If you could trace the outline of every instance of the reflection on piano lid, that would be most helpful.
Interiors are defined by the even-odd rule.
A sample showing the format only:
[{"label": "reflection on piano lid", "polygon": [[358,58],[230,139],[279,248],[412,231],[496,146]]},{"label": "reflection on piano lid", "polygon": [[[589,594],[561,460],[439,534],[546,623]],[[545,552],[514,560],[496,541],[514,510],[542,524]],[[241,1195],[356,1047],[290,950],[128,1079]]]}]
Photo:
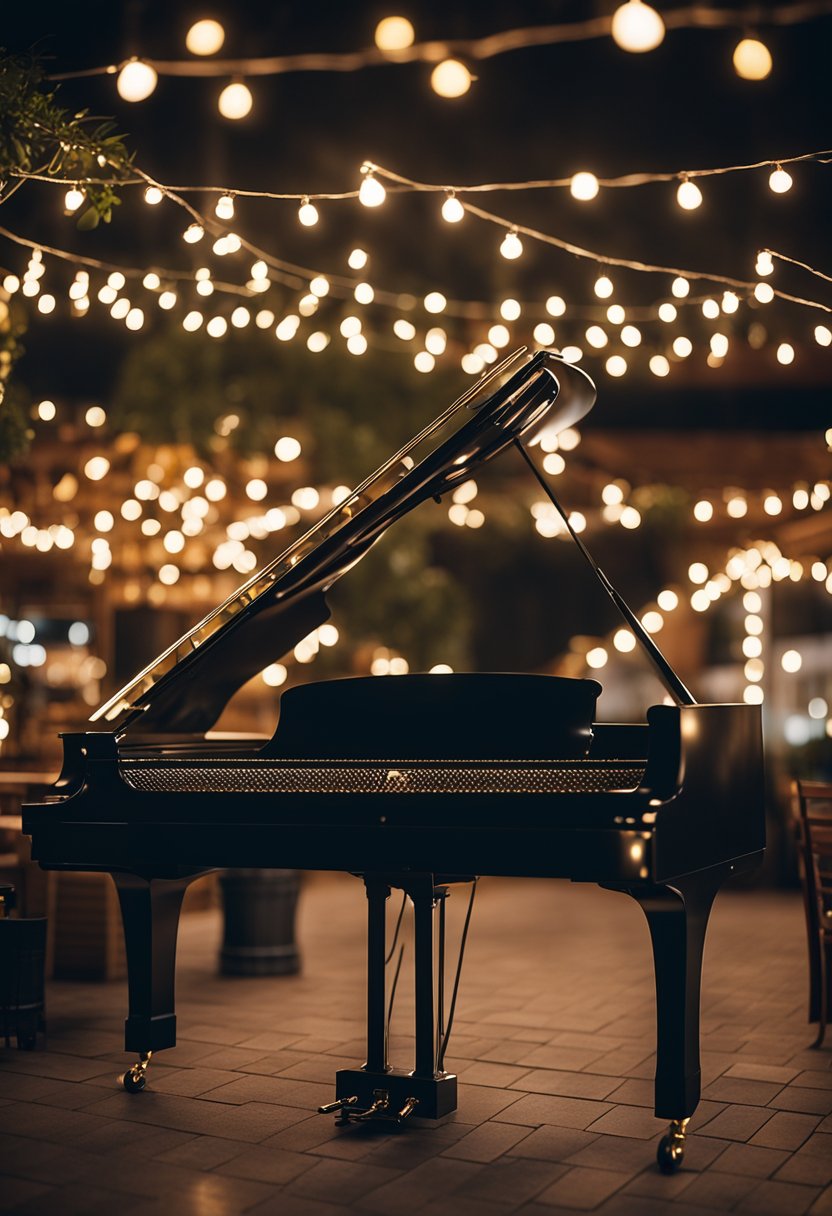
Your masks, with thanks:
[{"label": "reflection on piano lid", "polygon": [[242,586],[91,715],[91,721],[121,732],[136,724],[141,732],[202,732],[211,727],[234,692],[269,663],[277,660],[329,616],[324,592],[368,551],[394,521],[424,500],[441,495],[469,477],[472,470],[520,439],[527,443],[544,428],[562,430],[583,418],[595,402],[595,388],[586,373],[544,350],[531,354],[521,347],[491,371],[299,539]]}]

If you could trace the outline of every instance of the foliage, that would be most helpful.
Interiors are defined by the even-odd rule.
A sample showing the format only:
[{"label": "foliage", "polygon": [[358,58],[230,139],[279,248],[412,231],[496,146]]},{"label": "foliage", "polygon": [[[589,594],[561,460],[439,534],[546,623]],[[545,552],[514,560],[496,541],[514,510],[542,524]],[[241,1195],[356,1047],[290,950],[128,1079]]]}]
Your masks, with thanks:
[{"label": "foliage", "polygon": [[0,462],[5,463],[25,450],[31,437],[26,418],[22,392],[7,389],[7,383],[14,363],[23,351],[19,339],[23,330],[15,300],[0,286]]},{"label": "foliage", "polygon": [[[453,375],[422,376],[391,352],[375,351],[356,358],[331,347],[314,357],[301,345],[277,343],[273,335],[256,329],[231,334],[227,340],[215,343],[173,327],[151,336],[131,349],[123,364],[110,413],[111,421],[121,429],[138,431],[146,441],[162,443],[188,442],[206,454],[226,444],[243,453],[270,451],[276,439],[293,423],[314,455],[316,477],[350,485],[368,473],[466,387]],[[220,431],[228,431],[228,441],[218,439]]]},{"label": "foliage", "polygon": [[120,202],[112,184],[97,184],[94,179],[105,170],[107,178],[124,179],[131,170],[132,157],[112,121],[91,115],[86,109],[72,114],[55,103],[55,90],[49,90],[41,64],[31,55],[13,55],[0,48],[0,180],[0,201],[19,185],[18,174],[36,174],[78,181],[85,192],[87,206],[78,212],[78,227],[85,230],[96,227],[100,221],[110,222],[113,208]]}]

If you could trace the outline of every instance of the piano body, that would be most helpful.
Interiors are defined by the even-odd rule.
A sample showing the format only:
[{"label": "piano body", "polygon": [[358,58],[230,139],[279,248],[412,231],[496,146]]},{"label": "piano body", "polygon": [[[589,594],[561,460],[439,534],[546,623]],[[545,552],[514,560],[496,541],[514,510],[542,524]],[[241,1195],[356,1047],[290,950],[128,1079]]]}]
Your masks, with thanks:
[{"label": "piano body", "polygon": [[[211,729],[235,690],[327,619],[326,592],[407,510],[452,490],[485,461],[516,445],[546,488],[527,447],[542,428],[571,426],[593,406],[595,389],[584,373],[547,352],[518,352],[462,398],[308,532],[94,713],[88,732],[64,735],[65,765],[50,797],[24,808],[24,830],[32,837],[32,855],[47,869],[110,871],[120,896],[127,950],[129,999],[125,1048],[141,1057],[123,1078],[127,1090],[144,1089],[150,1054],[175,1045],[174,976],[177,927],[182,896],[192,878],[218,867],[283,867],[342,870],[364,878],[368,911],[367,1059],[363,1067],[339,1071],[332,1105],[342,1122],[372,1118],[439,1117],[456,1108],[456,1077],[443,1069],[459,977],[445,1022],[444,909],[449,886],[481,875],[546,876],[596,883],[631,895],[646,913],[653,948],[657,1002],[656,1114],[671,1124],[659,1147],[659,1166],[675,1170],[683,1157],[686,1125],[700,1098],[699,1018],[701,962],[708,915],[725,878],[758,862],[764,848],[762,743],[759,707],[741,704],[698,705],[601,571],[593,567],[640,641],[675,703],[650,707],[644,724],[595,724],[596,681],[488,673],[355,678],[298,686],[283,693],[278,729],[269,741],[212,736]],[[386,901],[393,887],[405,891],[413,903],[416,1000],[416,1067],[392,1068],[387,1055]]]}]

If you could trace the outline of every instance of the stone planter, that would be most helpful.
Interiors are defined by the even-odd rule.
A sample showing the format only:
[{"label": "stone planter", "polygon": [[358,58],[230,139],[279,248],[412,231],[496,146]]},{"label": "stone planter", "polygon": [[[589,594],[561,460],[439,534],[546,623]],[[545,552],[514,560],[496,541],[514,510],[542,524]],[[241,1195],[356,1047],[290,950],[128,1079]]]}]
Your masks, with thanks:
[{"label": "stone planter", "polygon": [[300,959],[295,938],[295,916],[300,885],[299,871],[286,869],[230,869],[220,876],[224,913],[224,928],[219,969],[223,975],[251,976],[294,974],[300,969]]}]

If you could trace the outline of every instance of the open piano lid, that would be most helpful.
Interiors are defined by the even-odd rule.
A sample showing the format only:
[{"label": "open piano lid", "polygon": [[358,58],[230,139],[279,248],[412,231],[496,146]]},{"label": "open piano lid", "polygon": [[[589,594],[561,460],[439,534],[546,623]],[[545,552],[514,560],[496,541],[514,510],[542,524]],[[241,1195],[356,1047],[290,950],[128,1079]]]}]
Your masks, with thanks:
[{"label": "open piano lid", "polygon": [[278,660],[330,615],[324,592],[351,568],[395,521],[421,502],[444,493],[468,478],[475,469],[521,438],[527,442],[544,427],[562,430],[583,418],[595,402],[595,388],[587,374],[547,351],[531,353],[522,347],[492,370],[297,541],[261,570],[92,714],[90,721],[120,733],[132,727],[141,734],[207,732],[236,690],[269,664]]}]

